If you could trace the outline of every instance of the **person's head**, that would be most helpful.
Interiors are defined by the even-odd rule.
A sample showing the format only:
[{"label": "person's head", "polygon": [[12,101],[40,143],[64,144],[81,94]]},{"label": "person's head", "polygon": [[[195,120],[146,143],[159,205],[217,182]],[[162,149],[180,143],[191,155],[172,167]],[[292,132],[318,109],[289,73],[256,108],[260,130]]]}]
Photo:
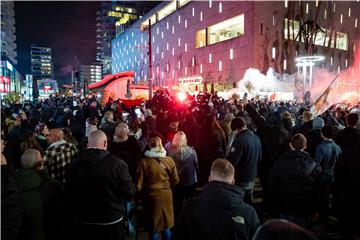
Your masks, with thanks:
[{"label": "person's head", "polygon": [[350,113],[347,117],[346,119],[347,123],[348,126],[351,127],[356,127],[357,123],[358,125],[359,115],[356,113]]},{"label": "person's head", "polygon": [[187,146],[187,139],[185,133],[182,131],[178,131],[174,136],[174,137],[171,144],[171,148],[173,149],[180,150],[181,147],[183,147]]},{"label": "person's head", "polygon": [[291,138],[290,147],[293,150],[304,150],[307,146],[307,141],[304,135],[300,133],[296,134]]},{"label": "person's head", "polygon": [[311,233],[296,224],[283,219],[272,219],[267,221],[263,224],[259,226],[254,235],[252,239],[255,240],[272,240],[276,239],[277,240],[316,240],[317,238]]},{"label": "person's head", "polygon": [[49,133],[49,130],[46,124],[44,123],[40,123],[36,126],[35,130],[35,134],[37,135],[41,135],[46,137]]},{"label": "person's head", "polygon": [[212,181],[216,181],[225,182],[230,184],[234,184],[234,181],[235,171],[233,166],[228,160],[219,158],[215,160],[214,160],[211,166],[211,170],[209,179],[210,183]]},{"label": "person's head", "polygon": [[35,149],[28,149],[22,154],[21,159],[21,163],[22,167],[27,169],[36,168],[41,169],[43,166],[43,159],[39,151]]},{"label": "person's head", "polygon": [[313,119],[313,123],[312,126],[313,124],[312,128],[315,129],[321,129],[324,125],[324,121],[321,117],[317,117]]},{"label": "person's head", "polygon": [[335,130],[333,126],[329,125],[326,125],[321,128],[321,137],[326,140],[331,140],[333,139],[335,134]]},{"label": "person's head", "polygon": [[92,132],[96,131],[97,130],[97,126],[92,124],[90,124],[86,126],[85,136],[88,137],[91,133]]},{"label": "person's head", "polygon": [[91,107],[96,108],[97,106],[97,101],[95,100],[93,100],[90,105]]},{"label": "person's head", "polygon": [[108,111],[104,114],[104,118],[106,122],[113,122],[113,116],[114,118],[113,113],[112,111]]},{"label": "person's head", "polygon": [[47,139],[47,141],[51,144],[57,141],[63,140],[64,138],[64,134],[62,130],[58,128],[54,128],[56,129],[51,129],[48,134]]},{"label": "person's head", "polygon": [[160,137],[156,136],[150,139],[149,144],[150,149],[156,150],[154,151],[156,152],[161,152],[163,149],[162,141]]},{"label": "person's head", "polygon": [[313,119],[313,114],[309,111],[304,111],[302,115],[302,122],[305,123]]},{"label": "person's head", "polygon": [[127,141],[129,136],[130,132],[128,125],[125,123],[120,123],[116,126],[114,136],[114,141],[117,142],[122,142]]},{"label": "person's head", "polygon": [[246,125],[245,120],[241,117],[238,117],[234,118],[231,122],[230,126],[232,131],[235,132],[239,132],[245,129],[246,129]]},{"label": "person's head", "polygon": [[101,130],[97,130],[92,132],[91,132],[88,138],[88,148],[93,148],[98,149],[107,150],[107,138],[106,134],[102,131]]}]

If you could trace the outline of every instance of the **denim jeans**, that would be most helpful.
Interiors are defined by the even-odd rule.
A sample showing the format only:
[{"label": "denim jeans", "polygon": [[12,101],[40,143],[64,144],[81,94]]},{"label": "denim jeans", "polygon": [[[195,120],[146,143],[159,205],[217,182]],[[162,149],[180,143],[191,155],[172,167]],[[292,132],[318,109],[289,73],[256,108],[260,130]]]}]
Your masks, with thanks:
[{"label": "denim jeans", "polygon": [[132,240],[136,240],[137,238],[137,227],[136,210],[136,205],[134,201],[130,202],[126,202],[127,221],[128,223],[129,239]]}]

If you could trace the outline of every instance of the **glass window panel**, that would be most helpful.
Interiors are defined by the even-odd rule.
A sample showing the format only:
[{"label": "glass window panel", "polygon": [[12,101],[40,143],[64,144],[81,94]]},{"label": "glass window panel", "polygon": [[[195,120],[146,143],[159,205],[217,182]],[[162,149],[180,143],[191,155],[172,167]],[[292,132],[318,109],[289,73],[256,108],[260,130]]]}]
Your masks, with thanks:
[{"label": "glass window panel", "polygon": [[204,47],[206,44],[206,29],[203,29],[196,32],[196,48]]},{"label": "glass window panel", "polygon": [[237,37],[244,35],[244,14],[237,16],[216,24],[209,27],[208,28],[208,42],[209,44],[213,44],[231,39]]},{"label": "glass window panel", "polygon": [[182,7],[189,3],[191,0],[179,0],[179,7]]},{"label": "glass window panel", "polygon": [[169,15],[175,11],[176,11],[176,0],[174,0],[171,2],[163,8],[158,12],[158,19],[159,21]]},{"label": "glass window panel", "polygon": [[339,32],[337,32],[336,35],[336,48],[342,50],[347,50],[348,48],[348,41],[347,34]]}]

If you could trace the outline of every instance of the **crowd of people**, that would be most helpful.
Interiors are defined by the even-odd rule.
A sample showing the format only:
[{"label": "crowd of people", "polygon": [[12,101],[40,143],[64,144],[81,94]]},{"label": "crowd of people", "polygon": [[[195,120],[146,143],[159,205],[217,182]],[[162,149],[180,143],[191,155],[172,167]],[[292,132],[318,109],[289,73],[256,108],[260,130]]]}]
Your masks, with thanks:
[{"label": "crowd of people", "polygon": [[[14,104],[1,106],[1,177],[2,239],[86,239],[136,239],[140,227],[149,233],[149,239],[276,239],[317,239],[312,232],[317,228],[328,229],[335,226],[344,239],[354,239],[360,228],[359,214],[360,160],[360,106],[338,105],[315,117],[307,105],[296,101],[282,102],[234,97],[226,100],[206,93],[180,100],[164,91],[158,91],[151,100],[145,101],[140,106],[126,106],[121,100],[111,101],[103,105],[95,97],[74,99],[70,98],[52,97],[37,103]],[[253,202],[253,192],[257,178],[263,187],[261,208]]]}]

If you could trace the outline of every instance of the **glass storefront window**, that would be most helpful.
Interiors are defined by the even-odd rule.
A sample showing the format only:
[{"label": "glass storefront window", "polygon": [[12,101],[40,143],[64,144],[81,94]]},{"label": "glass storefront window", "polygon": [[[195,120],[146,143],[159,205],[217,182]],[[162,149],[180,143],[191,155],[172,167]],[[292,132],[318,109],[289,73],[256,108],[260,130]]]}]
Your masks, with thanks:
[{"label": "glass storefront window", "polygon": [[242,15],[237,16],[208,27],[208,44],[213,44],[224,41],[244,35],[244,14],[240,14]]},{"label": "glass storefront window", "polygon": [[196,48],[200,48],[205,46],[206,44],[206,29],[203,29],[196,32]]},{"label": "glass storefront window", "polygon": [[346,50],[344,51],[348,50],[348,41],[347,34],[339,32],[337,32],[336,35],[336,48],[342,50]]}]

